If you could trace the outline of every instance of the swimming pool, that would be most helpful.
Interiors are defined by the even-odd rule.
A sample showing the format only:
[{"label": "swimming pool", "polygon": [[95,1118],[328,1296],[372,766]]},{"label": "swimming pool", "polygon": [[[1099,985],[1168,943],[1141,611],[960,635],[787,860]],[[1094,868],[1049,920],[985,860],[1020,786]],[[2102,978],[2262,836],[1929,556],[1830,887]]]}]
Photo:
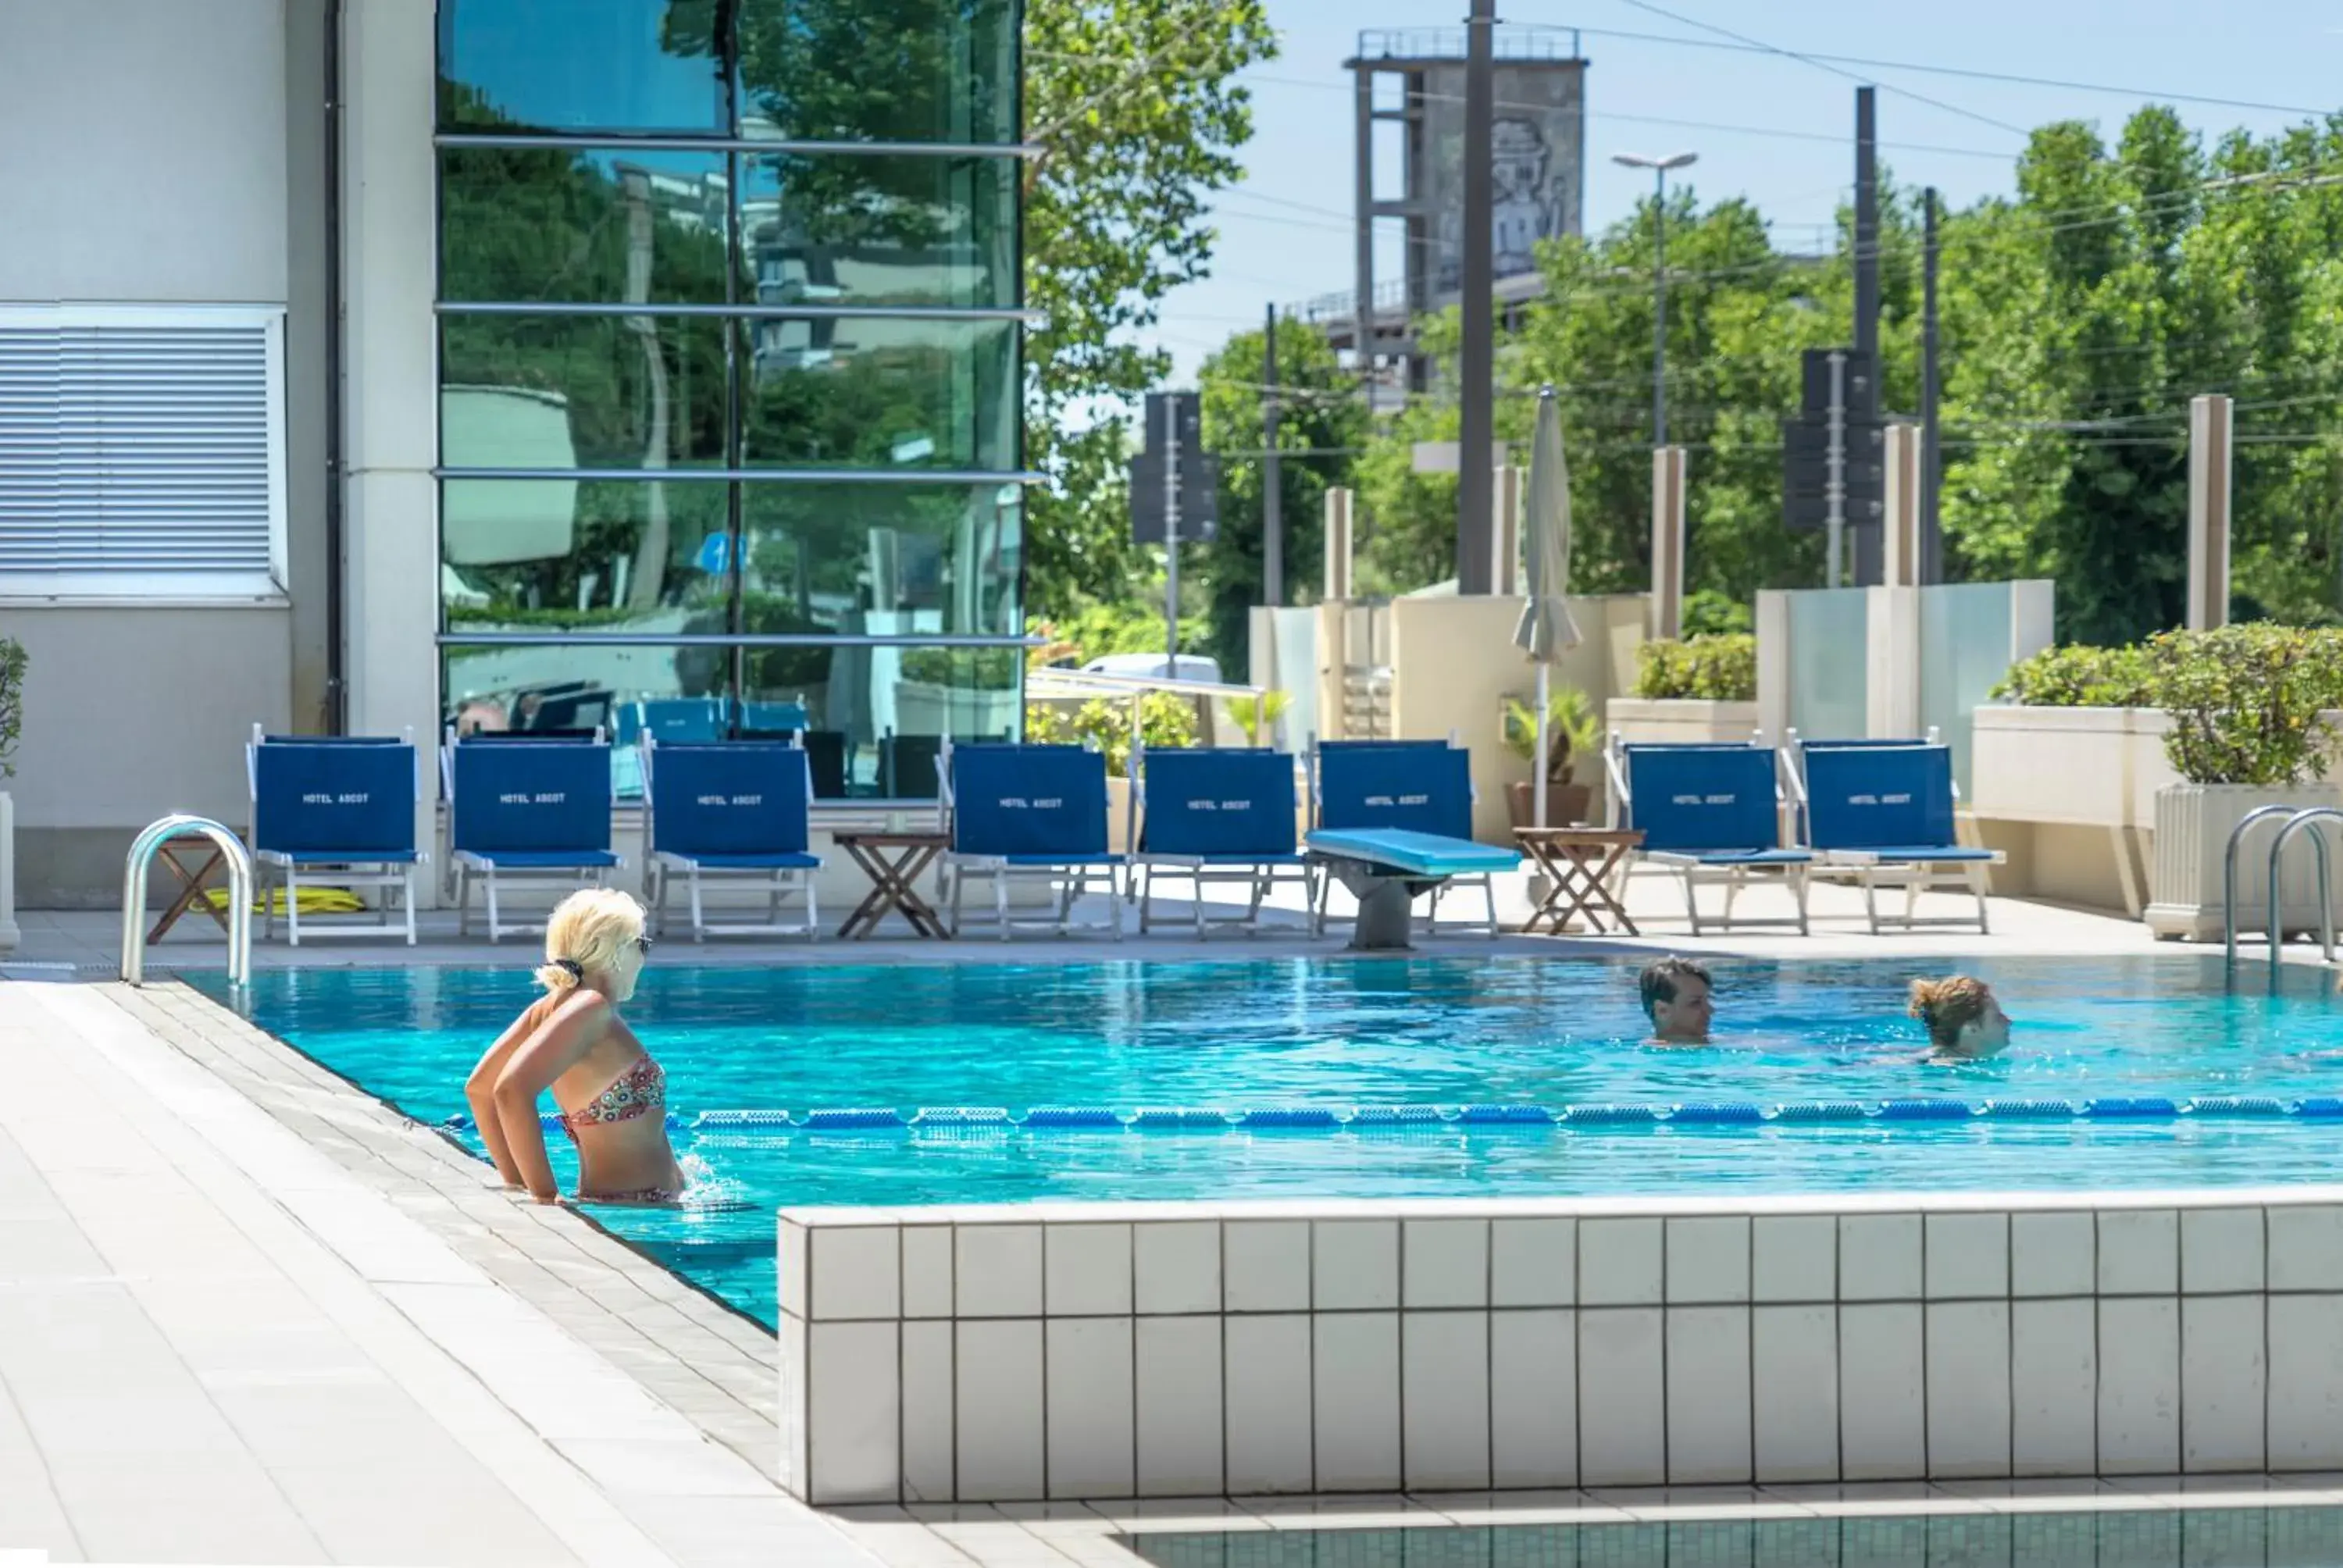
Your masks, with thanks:
[{"label": "swimming pool", "polygon": [[[679,1146],[717,1203],[677,1212],[599,1210],[598,1219],[695,1282],[769,1324],[776,1315],[770,1211],[782,1205],[1009,1202],[1038,1198],[1393,1197],[2214,1186],[2328,1179],[2339,1122],[2315,1111],[2343,1091],[2343,1005],[2318,970],[2229,992],[2217,958],[2133,960],[1717,963],[1717,1046],[1664,1051],[1643,1045],[1630,961],[1481,958],[745,969],[653,966],[629,1014],[668,1068]],[[463,1073],[532,990],[519,970],[272,970],[256,976],[246,1010],[256,1023],[421,1121],[461,1116]],[[1926,1066],[1900,995],[1912,975],[1957,967],[1988,978],[2018,1023],[2010,1053],[1991,1064]],[[1214,1125],[1161,1132],[1109,1125],[1022,1126],[973,1117],[896,1121],[928,1108],[1209,1108],[1325,1125]],[[1460,1121],[1463,1106],[1578,1109],[1563,1121]],[[2149,1114],[2092,1119],[2061,1109],[2088,1100],[2127,1101]],[[1727,1107],[1708,1120],[1592,1111],[1621,1107]],[[805,1128],[808,1111],[886,1111]],[[565,1187],[574,1178],[566,1144],[549,1143]]]}]

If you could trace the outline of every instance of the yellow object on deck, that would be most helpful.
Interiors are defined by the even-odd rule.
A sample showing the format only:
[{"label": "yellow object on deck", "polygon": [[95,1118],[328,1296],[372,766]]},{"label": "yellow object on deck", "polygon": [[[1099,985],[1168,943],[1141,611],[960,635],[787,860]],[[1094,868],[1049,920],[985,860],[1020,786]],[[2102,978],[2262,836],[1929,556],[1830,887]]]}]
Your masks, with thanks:
[{"label": "yellow object on deck", "polygon": [[[368,908],[355,893],[344,889],[305,887],[298,890],[297,910],[302,915],[363,913]],[[213,909],[224,910],[227,906],[231,892],[226,888],[206,889],[205,897]],[[286,890],[280,887],[269,890],[268,896],[277,915],[286,915]],[[254,913],[268,913],[260,900],[255,900]]]}]

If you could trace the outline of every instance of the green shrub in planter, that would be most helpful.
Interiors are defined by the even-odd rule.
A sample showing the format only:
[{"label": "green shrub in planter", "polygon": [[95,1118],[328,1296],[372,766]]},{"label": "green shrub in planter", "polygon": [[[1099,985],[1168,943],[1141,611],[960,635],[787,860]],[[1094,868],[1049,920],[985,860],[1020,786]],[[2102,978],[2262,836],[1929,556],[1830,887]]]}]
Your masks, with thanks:
[{"label": "green shrub in planter", "polygon": [[1756,696],[1755,638],[1751,634],[1727,633],[1694,637],[1681,642],[1663,638],[1645,642],[1641,648],[1634,695],[1644,699],[1694,699],[1714,701],[1753,701]]},{"label": "green shrub in planter", "polygon": [[2138,646],[2107,648],[2077,645],[2046,649],[2014,665],[1990,693],[1994,699],[2021,705],[2048,707],[2153,707],[2151,663],[2147,649]]},{"label": "green shrub in planter", "polygon": [[[1091,744],[1104,753],[1109,775],[1127,778],[1131,738],[1131,704],[1126,699],[1091,699],[1071,712],[1062,705],[1046,702],[1028,702],[1025,716],[1025,739],[1028,744]],[[1147,749],[1168,749],[1192,746],[1197,738],[1197,713],[1192,700],[1169,692],[1150,692],[1140,699],[1140,733]]]},{"label": "green shrub in planter", "polygon": [[2205,632],[2177,631],[2159,634],[2147,645],[2155,701],[2173,720],[2165,743],[2171,765],[2189,783],[2288,787],[2324,776],[2328,733],[2320,714],[2343,699],[2343,639],[2334,633],[2251,623]]},{"label": "green shrub in planter", "polygon": [[0,779],[13,776],[12,756],[21,729],[23,682],[27,661],[25,648],[15,639],[0,638]]}]

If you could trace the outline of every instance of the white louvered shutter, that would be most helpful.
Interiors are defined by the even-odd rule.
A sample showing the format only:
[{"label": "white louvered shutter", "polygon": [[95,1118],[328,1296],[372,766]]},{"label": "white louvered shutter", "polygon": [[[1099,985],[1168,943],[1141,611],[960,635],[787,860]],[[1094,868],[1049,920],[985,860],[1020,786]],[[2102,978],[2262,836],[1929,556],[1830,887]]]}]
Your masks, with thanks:
[{"label": "white louvered shutter", "polygon": [[268,594],[281,586],[284,508],[280,312],[260,308],[64,307],[0,308],[0,593],[119,598]]}]

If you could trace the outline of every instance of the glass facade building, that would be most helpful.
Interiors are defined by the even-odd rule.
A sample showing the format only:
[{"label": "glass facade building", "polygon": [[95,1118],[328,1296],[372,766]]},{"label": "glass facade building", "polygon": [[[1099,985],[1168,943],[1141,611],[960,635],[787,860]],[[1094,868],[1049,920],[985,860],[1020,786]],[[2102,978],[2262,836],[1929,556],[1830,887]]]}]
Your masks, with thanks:
[{"label": "glass facade building", "polygon": [[931,797],[937,739],[1013,736],[1019,727],[1022,488],[1018,0],[439,0],[437,110],[440,636],[445,719],[461,730],[608,729],[622,742],[647,727],[666,739],[789,730],[803,733],[823,797]]}]

